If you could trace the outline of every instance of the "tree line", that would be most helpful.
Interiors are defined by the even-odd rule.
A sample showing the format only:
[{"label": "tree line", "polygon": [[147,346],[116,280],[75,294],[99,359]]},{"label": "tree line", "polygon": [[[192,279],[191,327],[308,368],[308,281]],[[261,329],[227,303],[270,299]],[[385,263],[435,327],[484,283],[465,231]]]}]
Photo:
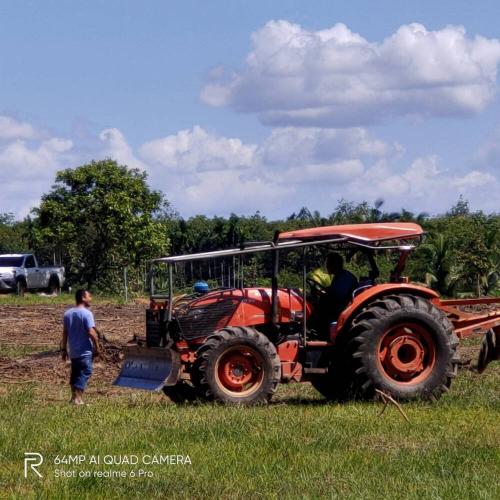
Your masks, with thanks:
[{"label": "tree line", "polygon": [[[144,283],[146,263],[149,259],[163,255],[199,252],[234,247],[245,241],[270,241],[276,231],[336,224],[402,221],[420,223],[426,232],[425,240],[416,249],[409,260],[406,274],[414,281],[427,284],[446,296],[500,294],[500,215],[471,210],[466,200],[461,199],[445,214],[433,216],[423,213],[416,214],[403,209],[398,212],[386,212],[382,201],[357,203],[341,200],[330,214],[324,215],[304,207],[282,220],[269,220],[258,212],[249,216],[210,217],[199,215],[185,219],[175,211],[163,194],[149,187],[146,173],[120,165],[112,160],[102,160],[58,172],[53,186],[24,220],[17,220],[8,212],[0,214],[0,253],[34,251],[42,262],[65,266],[68,285],[80,285],[108,293],[117,293],[121,285],[123,269],[127,267],[130,284],[140,291]],[[228,283],[243,274],[255,282],[265,278],[266,257],[250,257],[243,263],[228,262],[215,269],[215,264],[199,264],[184,269],[184,275],[191,279],[198,277],[223,278]],[[300,256],[290,251],[281,270],[281,277],[292,285],[300,282]],[[390,255],[379,255],[378,260],[382,279],[387,276],[393,263]],[[347,264],[360,276],[367,264],[358,256]],[[318,250],[313,256],[319,266],[324,255]]]}]

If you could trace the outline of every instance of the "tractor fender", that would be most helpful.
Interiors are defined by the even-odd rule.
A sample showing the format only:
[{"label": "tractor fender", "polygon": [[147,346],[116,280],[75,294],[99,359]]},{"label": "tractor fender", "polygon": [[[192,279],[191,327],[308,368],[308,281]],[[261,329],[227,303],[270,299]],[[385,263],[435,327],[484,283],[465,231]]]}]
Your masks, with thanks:
[{"label": "tractor fender", "polygon": [[331,340],[334,341],[342,331],[349,327],[351,321],[357,314],[364,307],[375,299],[386,295],[405,294],[412,294],[432,300],[439,300],[439,294],[433,290],[423,286],[409,283],[388,283],[373,286],[364,290],[355,296],[353,300],[345,310],[340,315],[338,319],[337,326]]}]

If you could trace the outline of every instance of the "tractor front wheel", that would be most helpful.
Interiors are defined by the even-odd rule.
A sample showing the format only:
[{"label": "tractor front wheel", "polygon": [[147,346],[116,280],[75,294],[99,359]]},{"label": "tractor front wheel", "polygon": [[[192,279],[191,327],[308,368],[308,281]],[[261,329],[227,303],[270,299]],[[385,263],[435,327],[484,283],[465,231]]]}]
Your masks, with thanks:
[{"label": "tractor front wheel", "polygon": [[420,399],[437,399],[442,393],[447,391],[455,374],[459,358],[457,350],[458,342],[451,323],[443,312],[426,299],[409,295],[394,295],[382,298],[365,308],[354,321],[350,334],[349,351],[352,356],[352,380],[355,393],[364,397],[374,396],[377,390],[385,392],[400,400]]},{"label": "tractor front wheel", "polygon": [[201,395],[206,398],[217,402],[247,404],[264,403],[270,400],[277,388],[280,378],[281,366],[275,347],[263,334],[252,328],[246,327],[227,327],[210,336],[204,344],[197,351],[198,366],[197,383]]}]

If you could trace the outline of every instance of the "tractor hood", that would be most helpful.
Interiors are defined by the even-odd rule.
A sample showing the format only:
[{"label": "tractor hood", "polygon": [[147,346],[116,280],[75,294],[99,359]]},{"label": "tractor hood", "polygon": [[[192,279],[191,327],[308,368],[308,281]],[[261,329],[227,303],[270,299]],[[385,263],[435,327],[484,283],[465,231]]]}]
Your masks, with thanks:
[{"label": "tractor hood", "polygon": [[[178,321],[181,331],[182,337],[188,340],[206,336],[227,326],[241,326],[258,325],[271,322],[272,292],[271,288],[256,288],[228,289],[216,290],[200,296],[186,296],[177,298],[173,308],[174,318]],[[303,316],[303,299],[301,294],[297,289],[279,288],[278,293],[278,303],[279,321],[284,323],[297,320]],[[308,315],[311,309],[308,304]]]}]

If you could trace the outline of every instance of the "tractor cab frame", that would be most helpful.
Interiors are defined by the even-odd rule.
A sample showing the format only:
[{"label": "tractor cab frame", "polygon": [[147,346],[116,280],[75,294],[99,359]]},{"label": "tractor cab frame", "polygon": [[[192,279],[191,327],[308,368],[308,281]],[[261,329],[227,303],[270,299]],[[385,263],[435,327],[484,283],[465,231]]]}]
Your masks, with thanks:
[{"label": "tractor cab frame", "polygon": [[[183,255],[158,258],[151,261],[152,265],[163,263],[167,265],[167,273],[168,293],[155,294],[154,271],[149,273],[149,282],[150,298],[153,305],[163,301],[167,309],[167,322],[172,321],[175,301],[174,276],[174,264],[231,257],[239,258],[250,254],[269,252],[273,254],[271,285],[271,323],[278,329],[280,324],[278,312],[279,306],[278,293],[279,287],[280,253],[287,250],[302,250],[302,287],[304,298],[302,312],[302,331],[305,342],[307,335],[307,300],[308,248],[315,246],[328,246],[332,250],[346,252],[349,260],[356,251],[366,254],[371,268],[368,276],[361,278],[359,287],[354,291],[353,298],[361,292],[375,285],[375,281],[379,275],[379,269],[373,256],[376,252],[389,251],[398,253],[399,257],[390,278],[390,283],[408,283],[403,274],[408,256],[415,247],[414,242],[422,240],[423,234],[420,226],[407,224],[405,226],[417,226],[401,228],[397,233],[391,224],[379,225],[378,235],[369,237],[365,235],[366,228],[371,231],[373,224],[334,227],[334,232],[329,226],[322,231],[316,231],[323,228],[308,229],[284,233],[276,232],[273,241],[247,242],[237,248]],[[242,276],[239,281],[242,286],[244,280]],[[389,240],[392,244],[386,244]]]}]

